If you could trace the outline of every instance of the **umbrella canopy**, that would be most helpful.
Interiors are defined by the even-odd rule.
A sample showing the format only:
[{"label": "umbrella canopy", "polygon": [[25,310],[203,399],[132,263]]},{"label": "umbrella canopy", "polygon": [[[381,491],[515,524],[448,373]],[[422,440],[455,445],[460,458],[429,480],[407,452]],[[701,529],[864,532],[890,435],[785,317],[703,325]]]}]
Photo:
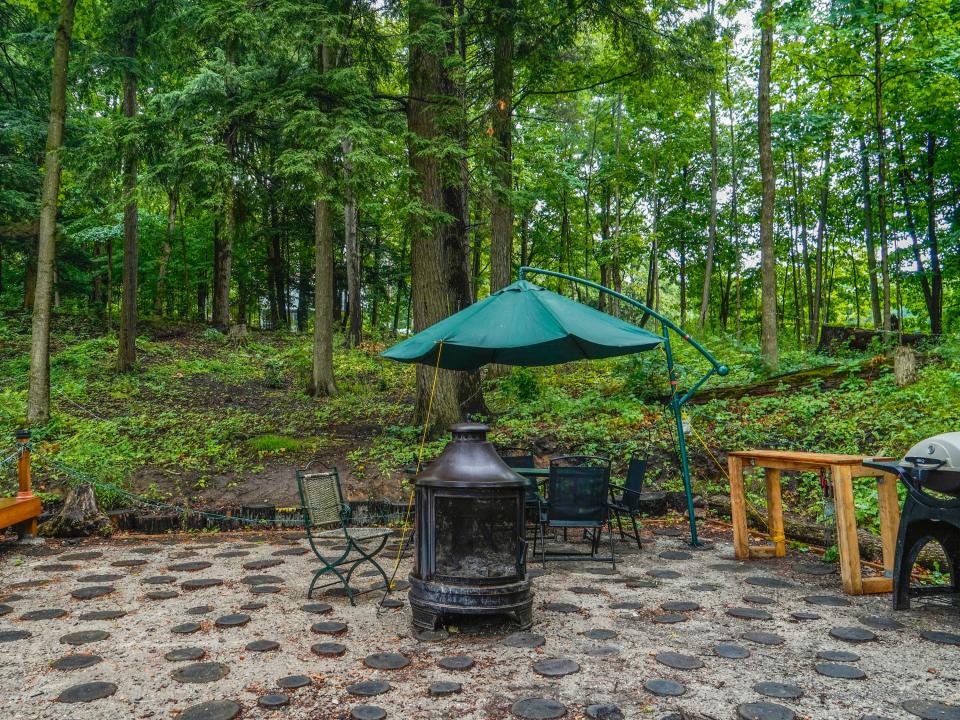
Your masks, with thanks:
[{"label": "umbrella canopy", "polygon": [[657,347],[664,339],[660,336],[524,280],[520,280],[382,352],[384,357],[403,362],[416,362],[435,365],[441,341],[439,367],[453,370],[472,370],[489,363],[528,366],[549,365],[584,359],[597,359],[646,351]]}]

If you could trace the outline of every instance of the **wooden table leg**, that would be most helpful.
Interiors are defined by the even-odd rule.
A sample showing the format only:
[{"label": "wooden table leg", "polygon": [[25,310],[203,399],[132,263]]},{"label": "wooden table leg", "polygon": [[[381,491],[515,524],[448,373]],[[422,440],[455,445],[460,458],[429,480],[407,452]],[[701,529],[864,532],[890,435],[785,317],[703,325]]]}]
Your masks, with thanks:
[{"label": "wooden table leg", "polygon": [[891,474],[886,473],[877,478],[878,508],[882,546],[884,568],[892,573],[894,562],[897,538],[899,529],[900,512],[897,488],[898,478]]},{"label": "wooden table leg", "polygon": [[863,595],[860,559],[854,503],[851,471],[848,466],[831,465],[830,469],[833,483],[836,514],[837,538],[842,584],[843,589],[848,595]]},{"label": "wooden table leg", "polygon": [[765,468],[767,511],[767,526],[770,539],[773,544],[773,556],[783,558],[786,554],[782,500],[781,481],[781,470],[773,468]]},{"label": "wooden table leg", "polygon": [[728,464],[731,504],[731,520],[733,527],[733,539],[736,559],[749,559],[750,554],[743,474],[743,463],[739,457],[728,456]]},{"label": "wooden table leg", "polygon": [[33,518],[15,526],[15,530],[19,538],[22,539],[26,537],[33,538],[37,536],[38,522],[37,518]]}]

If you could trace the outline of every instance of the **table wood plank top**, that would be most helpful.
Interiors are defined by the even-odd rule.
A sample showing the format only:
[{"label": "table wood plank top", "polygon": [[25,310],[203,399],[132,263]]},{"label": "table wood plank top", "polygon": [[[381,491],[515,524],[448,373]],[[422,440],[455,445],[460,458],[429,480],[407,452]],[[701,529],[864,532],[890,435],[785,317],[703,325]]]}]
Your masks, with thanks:
[{"label": "table wood plank top", "polygon": [[865,460],[889,461],[895,458],[855,455],[819,453],[800,451],[769,450],[760,450],[732,451],[727,455],[747,459],[752,458],[760,460],[765,459],[775,459],[814,465],[860,465]]}]

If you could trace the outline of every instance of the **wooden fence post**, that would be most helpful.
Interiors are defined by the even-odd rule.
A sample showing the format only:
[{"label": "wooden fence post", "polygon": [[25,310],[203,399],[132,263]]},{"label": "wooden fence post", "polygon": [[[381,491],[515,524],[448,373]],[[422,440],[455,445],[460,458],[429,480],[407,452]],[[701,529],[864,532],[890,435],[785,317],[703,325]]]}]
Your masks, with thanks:
[{"label": "wooden fence post", "polygon": [[16,441],[21,453],[18,459],[18,485],[17,499],[26,499],[34,497],[31,486],[31,452],[30,448],[31,430],[21,429],[16,432]]}]

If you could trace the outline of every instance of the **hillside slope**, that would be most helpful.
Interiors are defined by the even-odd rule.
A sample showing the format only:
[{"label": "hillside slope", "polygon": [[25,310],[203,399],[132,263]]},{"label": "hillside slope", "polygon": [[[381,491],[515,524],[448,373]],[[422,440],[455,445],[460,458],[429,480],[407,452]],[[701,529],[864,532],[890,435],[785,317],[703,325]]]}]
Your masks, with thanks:
[{"label": "hillside slope", "polygon": [[[83,325],[70,327],[60,320],[52,364],[54,420],[36,432],[36,485],[54,498],[69,480],[87,476],[124,486],[155,500],[206,507],[267,503],[284,506],[297,504],[293,468],[312,459],[340,466],[351,498],[404,498],[404,472],[419,446],[420,428],[411,426],[414,369],[382,360],[376,353],[386,345],[373,343],[356,350],[337,349],[335,359],[340,395],[317,401],[303,393],[311,355],[307,336],[255,332],[246,344],[234,345],[217,332],[198,327],[149,326],[138,344],[139,370],[123,377],[113,370],[116,336],[95,336]],[[725,492],[725,449],[755,447],[900,455],[919,438],[960,428],[960,345],[953,341],[929,352],[917,383],[897,389],[890,371],[865,381],[855,371],[868,356],[852,354],[839,360],[852,368],[849,378],[827,391],[814,384],[763,396],[710,401],[690,408],[693,432],[688,439],[698,493]],[[672,489],[680,484],[671,422],[659,400],[667,390],[659,351],[639,357],[516,371],[485,385],[495,442],[532,446],[540,456],[571,451],[611,455],[618,471],[633,453],[651,457],[650,483]],[[8,380],[0,390],[0,434],[9,439],[22,420],[26,397],[28,326],[19,316],[8,316],[0,327],[0,376]],[[706,343],[733,369],[725,384],[742,385],[760,379],[756,354],[720,337]],[[819,482],[788,483],[793,509],[817,512]],[[784,359],[787,370],[838,362],[835,358],[788,352]],[[680,355],[687,382],[699,376],[696,358]],[[858,498],[860,514],[870,521],[873,509],[867,488]],[[428,443],[426,456],[437,453],[446,440],[442,437]],[[4,492],[14,491],[13,477],[6,476]],[[102,492],[105,503],[120,501]]]}]

